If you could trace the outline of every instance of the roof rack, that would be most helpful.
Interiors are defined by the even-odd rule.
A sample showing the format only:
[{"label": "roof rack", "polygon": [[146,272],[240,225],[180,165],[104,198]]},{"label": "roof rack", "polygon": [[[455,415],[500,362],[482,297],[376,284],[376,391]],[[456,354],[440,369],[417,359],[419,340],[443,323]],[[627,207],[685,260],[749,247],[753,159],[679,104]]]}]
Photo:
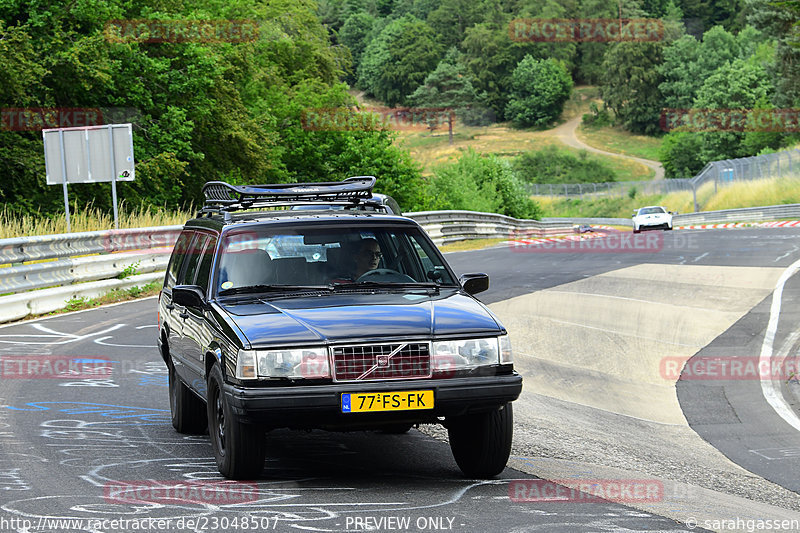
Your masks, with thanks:
[{"label": "roof rack", "polygon": [[230,219],[230,212],[248,209],[305,203],[348,204],[355,206],[372,198],[372,189],[376,181],[375,176],[357,176],[348,178],[340,182],[324,182],[281,184],[247,185],[238,186],[219,181],[210,181],[203,186],[202,190],[206,200],[198,216],[224,213],[225,221]]}]

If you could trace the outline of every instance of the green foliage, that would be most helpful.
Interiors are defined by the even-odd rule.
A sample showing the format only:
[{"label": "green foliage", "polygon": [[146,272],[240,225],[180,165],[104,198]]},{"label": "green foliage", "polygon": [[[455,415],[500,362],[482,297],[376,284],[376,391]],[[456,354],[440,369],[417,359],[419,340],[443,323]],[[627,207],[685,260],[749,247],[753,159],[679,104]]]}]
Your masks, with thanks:
[{"label": "green foliage", "polygon": [[690,178],[696,175],[704,166],[705,162],[701,155],[702,144],[700,136],[694,132],[685,132],[678,131],[667,134],[664,138],[659,153],[659,158],[664,167],[666,178]]},{"label": "green foliage", "polygon": [[375,21],[373,16],[365,12],[357,12],[348,17],[339,31],[338,36],[339,42],[349,48],[351,52],[354,70],[357,70],[360,64],[363,53],[369,42]]},{"label": "green foliage", "polygon": [[494,156],[483,156],[470,149],[460,157],[456,163],[439,167],[427,185],[428,209],[452,209],[499,213],[518,218],[539,218],[539,205],[529,198],[523,186],[517,179],[509,163]]},{"label": "green foliage", "polygon": [[117,276],[118,279],[124,279],[138,274],[138,268],[140,267],[141,261],[136,262],[131,264],[125,267]]},{"label": "green foliage", "polygon": [[443,48],[434,40],[432,31],[428,24],[409,15],[388,24],[375,39],[371,41],[364,51],[358,72],[358,85],[390,107],[406,103],[406,97],[420,85],[428,74],[435,69]]},{"label": "green foliage", "polygon": [[81,297],[75,297],[65,301],[65,305],[63,309],[64,312],[70,312],[87,308],[91,306],[89,300],[85,297],[79,296]]},{"label": "green foliage", "polygon": [[484,96],[478,95],[472,83],[472,76],[462,64],[458,63],[458,53],[454,47],[432,73],[426,77],[424,83],[417,88],[407,99],[409,104],[416,107],[439,108],[448,108],[453,110],[466,125],[486,125],[488,114],[480,103]]},{"label": "green foliage", "polygon": [[[773,91],[772,83],[763,67],[737,58],[732,64],[727,63],[715,71],[705,82],[699,91],[694,106],[703,109],[755,109],[758,103],[768,101]],[[702,145],[701,155],[706,161],[710,161],[747,156],[742,146],[744,133],[736,131],[710,131],[699,133]]]},{"label": "green foliage", "polygon": [[664,80],[657,67],[661,63],[664,44],[660,42],[617,42],[610,46],[605,53],[603,64],[603,75],[601,91],[602,97],[606,104],[625,128],[637,133],[653,134],[659,131],[659,117],[664,104],[658,85]]},{"label": "green foliage", "polygon": [[572,81],[569,74],[563,64],[552,59],[538,60],[530,56],[526,56],[515,69],[512,76],[512,94],[506,110],[506,115],[518,126],[546,126],[558,118],[563,110],[564,103],[568,100],[572,87]]},{"label": "green foliage", "polygon": [[[303,130],[301,119],[304,109],[355,105],[354,100],[338,82],[349,67],[349,48],[332,46],[328,32],[316,14],[317,4],[307,0],[273,0],[267,3],[253,3],[246,0],[136,3],[123,0],[50,3],[45,10],[38,3],[0,2],[0,62],[6,75],[0,87],[0,107],[127,108],[133,110],[136,181],[118,183],[119,197],[134,207],[140,203],[164,209],[199,203],[202,183],[221,178],[239,183],[328,180],[360,173],[376,174],[379,188],[396,196],[406,210],[422,204],[420,171],[406,154],[393,147],[390,132],[368,129],[356,132],[323,132]],[[63,211],[62,189],[45,185],[40,131],[0,131],[0,199],[20,212],[57,213]],[[108,39],[105,32],[107,21],[118,19],[250,19],[262,21],[258,39],[241,42],[143,42]],[[70,199],[80,205],[90,204],[111,211],[109,184],[82,184],[69,186]],[[353,10],[349,2],[331,0],[320,7],[333,30],[361,9]]]},{"label": "green foliage", "polygon": [[523,182],[544,184],[549,183],[584,183],[617,181],[614,172],[598,160],[590,158],[584,150],[577,157],[552,145],[540,150],[526,152],[516,157],[513,163],[513,168],[516,174]]},{"label": "green foliage", "polygon": [[604,105],[602,109],[600,109],[595,102],[591,102],[589,106],[590,112],[583,115],[582,118],[582,124],[589,127],[593,127],[597,128],[609,126],[612,124],[612,119],[608,111]]}]

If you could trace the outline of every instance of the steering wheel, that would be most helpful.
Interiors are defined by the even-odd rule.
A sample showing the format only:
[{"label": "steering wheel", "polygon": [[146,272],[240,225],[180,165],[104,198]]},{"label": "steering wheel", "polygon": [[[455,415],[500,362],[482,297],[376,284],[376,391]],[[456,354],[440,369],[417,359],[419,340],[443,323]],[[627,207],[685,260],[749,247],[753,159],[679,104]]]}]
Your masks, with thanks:
[{"label": "steering wheel", "polygon": [[414,282],[415,280],[411,277],[405,274],[403,274],[395,270],[386,268],[378,268],[380,269],[369,270],[356,279],[356,282],[371,281],[382,282],[380,281],[391,282]]}]

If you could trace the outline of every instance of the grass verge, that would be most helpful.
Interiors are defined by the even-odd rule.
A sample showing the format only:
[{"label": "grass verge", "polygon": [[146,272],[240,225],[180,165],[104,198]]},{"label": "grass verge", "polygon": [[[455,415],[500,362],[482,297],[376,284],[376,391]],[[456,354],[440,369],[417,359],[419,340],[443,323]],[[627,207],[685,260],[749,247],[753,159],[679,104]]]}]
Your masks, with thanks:
[{"label": "grass verge", "polygon": [[586,144],[605,151],[657,161],[659,161],[659,152],[662,142],[660,138],[634,134],[617,127],[588,127],[581,125],[576,131],[576,136]]},{"label": "grass verge", "polygon": [[66,305],[63,309],[37,316],[47,316],[87,309],[109,304],[133,300],[146,297],[157,295],[163,284],[159,281],[155,281],[140,287],[136,286],[125,289],[113,289],[104,295],[96,298],[91,298],[79,297],[68,300]]},{"label": "grass verge", "polygon": [[[66,219],[63,214],[50,216],[42,214],[28,215],[21,215],[4,206],[0,213],[0,238],[8,238],[39,235],[47,235],[67,233]],[[127,211],[123,204],[119,209],[119,228],[138,228],[171,225],[181,225],[194,216],[194,212],[190,209],[185,211],[161,209],[154,210],[149,207],[141,207]],[[82,232],[102,230],[109,230],[114,228],[113,216],[90,206],[70,213],[71,232]]]},{"label": "grass verge", "polygon": [[497,245],[509,239],[506,238],[496,238],[492,239],[474,239],[450,243],[439,246],[439,250],[444,253],[482,249]]}]

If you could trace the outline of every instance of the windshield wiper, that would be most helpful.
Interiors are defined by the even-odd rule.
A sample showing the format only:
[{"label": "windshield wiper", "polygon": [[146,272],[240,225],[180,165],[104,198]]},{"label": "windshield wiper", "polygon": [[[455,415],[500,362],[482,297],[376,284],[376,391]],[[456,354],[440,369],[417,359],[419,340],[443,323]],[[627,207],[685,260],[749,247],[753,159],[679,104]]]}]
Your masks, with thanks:
[{"label": "windshield wiper", "polygon": [[222,290],[218,294],[221,296],[267,292],[285,292],[308,291],[322,291],[329,292],[333,290],[333,286],[329,285],[284,285],[272,284],[268,285],[261,284],[255,285],[231,288]]},{"label": "windshield wiper", "polygon": [[357,290],[367,288],[399,289],[402,290],[424,290],[434,294],[438,294],[440,286],[438,284],[430,282],[389,282],[367,281],[362,282],[344,283],[335,283],[333,287],[335,291],[344,290]]}]

